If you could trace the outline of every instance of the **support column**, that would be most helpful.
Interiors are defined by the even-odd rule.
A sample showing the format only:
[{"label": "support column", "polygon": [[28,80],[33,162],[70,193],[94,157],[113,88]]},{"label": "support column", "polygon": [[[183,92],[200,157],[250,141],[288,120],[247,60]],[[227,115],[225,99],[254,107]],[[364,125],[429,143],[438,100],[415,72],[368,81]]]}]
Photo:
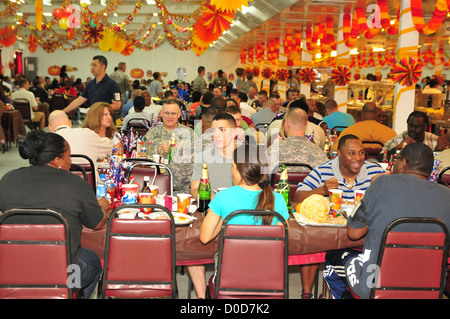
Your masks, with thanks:
[{"label": "support column", "polygon": [[[419,34],[414,25],[412,18],[410,0],[401,0],[399,28],[397,48],[397,61],[405,57],[413,57],[417,58],[417,54],[419,39]],[[393,128],[398,134],[408,129],[406,121],[409,115],[414,110],[415,90],[415,86],[403,86],[396,82],[395,87],[395,95],[393,107]]]},{"label": "support column", "polygon": [[[337,39],[337,45],[336,66],[345,66],[350,67],[350,53],[349,55],[350,49],[346,45],[344,40],[343,31],[343,26],[344,8],[342,7],[340,11]],[[348,85],[343,86],[335,86],[334,94],[334,98],[338,105],[339,111],[343,112],[347,112],[348,96]]]},{"label": "support column", "polygon": [[[312,52],[308,50],[307,45],[305,32],[303,30],[303,34],[302,49],[302,56],[301,67],[312,67]],[[310,99],[311,85],[308,83],[300,83],[300,94],[304,94],[308,100],[309,97]]]}]

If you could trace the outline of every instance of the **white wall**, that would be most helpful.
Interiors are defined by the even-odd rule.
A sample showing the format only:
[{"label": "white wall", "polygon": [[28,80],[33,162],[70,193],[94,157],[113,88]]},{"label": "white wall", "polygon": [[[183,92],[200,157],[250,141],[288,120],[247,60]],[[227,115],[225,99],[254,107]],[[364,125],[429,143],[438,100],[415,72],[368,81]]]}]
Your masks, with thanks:
[{"label": "white wall", "polygon": [[48,76],[48,66],[56,65],[60,66],[65,65],[79,68],[78,71],[68,73],[70,77],[72,75],[85,81],[88,76],[92,77],[90,70],[90,64],[94,55],[104,55],[108,60],[107,74],[111,74],[120,61],[127,63],[127,75],[134,68],[141,68],[144,72],[144,78],[147,79],[146,73],[148,69],[154,72],[167,72],[168,76],[162,79],[166,82],[178,79],[176,72],[179,67],[184,67],[187,71],[186,80],[190,82],[197,76],[197,70],[198,66],[205,66],[207,72],[214,73],[221,69],[228,74],[235,73],[235,69],[240,66],[240,52],[223,52],[212,49],[207,50],[203,55],[198,56],[192,51],[181,51],[176,49],[169,44],[167,42],[157,49],[146,52],[136,49],[132,55],[128,56],[124,56],[119,53],[90,49],[83,49],[66,52],[62,50],[58,50],[53,53],[47,53],[40,47],[33,53],[29,52],[26,46],[19,46],[24,51],[23,58],[33,56],[38,58],[38,75],[43,76]]}]

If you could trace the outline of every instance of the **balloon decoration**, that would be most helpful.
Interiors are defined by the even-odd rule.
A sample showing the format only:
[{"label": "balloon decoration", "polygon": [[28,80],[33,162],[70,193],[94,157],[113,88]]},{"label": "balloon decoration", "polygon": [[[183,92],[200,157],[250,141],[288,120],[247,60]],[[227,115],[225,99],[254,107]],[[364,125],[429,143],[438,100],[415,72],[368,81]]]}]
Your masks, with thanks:
[{"label": "balloon decoration", "polygon": [[422,74],[422,66],[416,58],[409,57],[407,58],[403,58],[397,62],[394,66],[392,70],[392,80],[398,83],[403,86],[411,86],[415,84],[419,81]]},{"label": "balloon decoration", "polygon": [[305,67],[301,69],[300,70],[298,73],[298,77],[300,81],[300,82],[309,84],[310,83],[314,82],[315,78],[315,72],[313,68],[309,67]]},{"label": "balloon decoration", "polygon": [[338,66],[331,71],[331,78],[335,85],[338,86],[345,86],[350,82],[351,78],[351,73],[349,67],[343,66]]}]

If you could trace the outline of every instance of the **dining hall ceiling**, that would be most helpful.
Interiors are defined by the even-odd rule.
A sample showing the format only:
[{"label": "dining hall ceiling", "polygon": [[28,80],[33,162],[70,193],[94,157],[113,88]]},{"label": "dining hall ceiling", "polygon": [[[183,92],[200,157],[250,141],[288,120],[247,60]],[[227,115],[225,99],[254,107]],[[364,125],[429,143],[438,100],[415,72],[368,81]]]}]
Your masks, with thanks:
[{"label": "dining hall ceiling", "polygon": [[[335,38],[337,38],[339,16],[342,8],[349,8],[352,12],[357,4],[356,0],[254,0],[248,2],[249,6],[237,11],[230,29],[207,50],[239,51],[243,48],[247,48],[258,43],[265,43],[276,38],[282,39],[287,30],[301,31],[309,25],[323,22],[326,17],[332,15],[334,20],[333,25]],[[108,22],[120,24],[127,20],[140,1],[142,5],[136,12],[131,21],[124,26],[126,33],[136,32],[144,23],[154,25],[156,30],[160,29],[164,35],[161,11],[152,0],[114,0],[121,3],[114,12],[114,14],[107,16]],[[2,0],[3,10],[14,1],[23,1],[17,15],[6,18],[0,16],[0,27],[17,24],[20,19],[26,16],[28,25],[35,25],[35,0]],[[165,9],[171,14],[191,15],[200,7],[204,0],[162,0]],[[445,51],[450,48],[448,36],[444,37],[444,25],[450,22],[448,13],[437,33],[429,35],[420,35],[419,42],[423,45],[432,45],[437,38],[444,39]],[[44,18],[50,21],[53,10],[63,6],[63,0],[44,0]],[[422,0],[422,7],[425,21],[429,21],[438,0]],[[89,9],[93,12],[104,10],[106,6],[113,2],[112,0],[87,0]],[[379,32],[374,39],[384,39],[386,48],[395,48],[398,36],[394,35],[390,36],[385,32]],[[395,20],[401,0],[388,0],[389,19]],[[195,21],[192,19],[187,21],[173,21],[181,28],[192,26]],[[361,36],[354,47],[364,48],[366,39]],[[31,31],[27,28],[22,28],[20,35],[25,39]],[[366,6],[377,3],[377,0],[358,0]],[[366,16],[370,15],[371,11],[367,11]],[[74,5],[80,1],[72,1]]]}]

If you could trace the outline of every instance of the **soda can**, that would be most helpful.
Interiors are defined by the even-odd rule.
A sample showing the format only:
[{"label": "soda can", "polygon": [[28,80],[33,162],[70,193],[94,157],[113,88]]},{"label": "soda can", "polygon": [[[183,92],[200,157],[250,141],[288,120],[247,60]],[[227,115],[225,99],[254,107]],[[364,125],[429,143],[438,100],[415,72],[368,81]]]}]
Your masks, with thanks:
[{"label": "soda can", "polygon": [[332,159],[333,159],[337,157],[337,152],[332,152]]}]

